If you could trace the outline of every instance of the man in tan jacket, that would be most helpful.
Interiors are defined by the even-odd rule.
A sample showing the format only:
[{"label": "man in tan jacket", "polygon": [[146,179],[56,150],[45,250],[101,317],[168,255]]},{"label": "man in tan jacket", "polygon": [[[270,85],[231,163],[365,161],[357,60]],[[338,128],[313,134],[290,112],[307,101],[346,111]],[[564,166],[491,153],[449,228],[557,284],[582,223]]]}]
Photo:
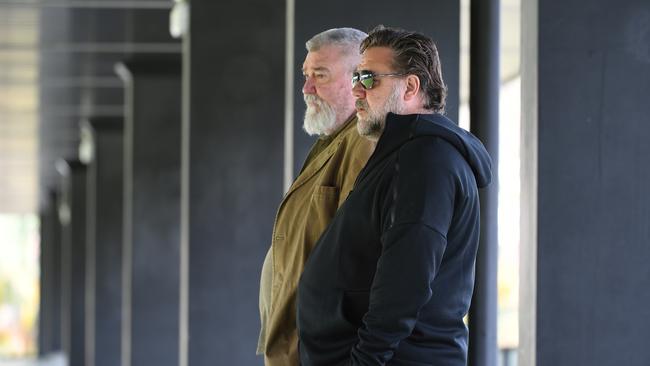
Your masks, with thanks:
[{"label": "man in tan jacket", "polygon": [[296,326],[296,293],[297,285],[305,263],[316,242],[333,217],[337,209],[346,199],[358,174],[370,156],[373,147],[367,140],[359,136],[356,129],[355,102],[351,89],[352,74],[360,60],[359,45],[367,35],[363,32],[350,28],[336,28],[318,34],[305,43],[308,53],[303,64],[304,85],[302,89],[306,106],[303,129],[310,135],[315,135],[319,137],[309,153],[299,175],[290,187],[278,209],[274,226],[271,246],[263,265],[260,289],[260,310],[262,323],[257,354],[264,354],[266,366],[299,366],[298,341]]}]

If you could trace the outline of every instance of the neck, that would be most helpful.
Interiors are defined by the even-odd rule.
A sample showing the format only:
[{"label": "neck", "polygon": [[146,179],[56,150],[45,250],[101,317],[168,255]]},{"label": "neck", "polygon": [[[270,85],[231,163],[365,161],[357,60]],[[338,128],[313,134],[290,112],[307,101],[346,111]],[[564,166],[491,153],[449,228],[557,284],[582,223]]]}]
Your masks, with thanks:
[{"label": "neck", "polygon": [[353,114],[350,114],[348,117],[338,121],[337,122],[330,132],[329,130],[325,136],[330,136],[335,134],[343,128],[346,124],[353,116]]},{"label": "neck", "polygon": [[431,110],[427,109],[420,105],[421,106],[413,106],[405,108],[404,109],[401,114],[430,114],[435,113]]}]

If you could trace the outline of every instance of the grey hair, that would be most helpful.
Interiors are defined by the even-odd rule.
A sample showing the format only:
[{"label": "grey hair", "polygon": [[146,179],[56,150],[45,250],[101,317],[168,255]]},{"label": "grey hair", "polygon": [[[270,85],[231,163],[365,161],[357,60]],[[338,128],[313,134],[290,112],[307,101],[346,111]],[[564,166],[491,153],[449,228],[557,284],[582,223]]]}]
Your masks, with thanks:
[{"label": "grey hair", "polygon": [[342,47],[345,54],[351,54],[354,52],[359,52],[359,47],[362,41],[368,36],[365,32],[352,28],[334,28],[322,32],[314,36],[305,43],[308,52],[316,51],[325,46],[333,45]]}]

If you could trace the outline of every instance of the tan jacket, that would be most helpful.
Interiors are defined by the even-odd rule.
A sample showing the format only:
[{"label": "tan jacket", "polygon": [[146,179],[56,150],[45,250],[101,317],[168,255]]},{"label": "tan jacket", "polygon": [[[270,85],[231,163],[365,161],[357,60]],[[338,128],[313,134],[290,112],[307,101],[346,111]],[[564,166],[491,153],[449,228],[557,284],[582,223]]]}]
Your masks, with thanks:
[{"label": "tan jacket", "polygon": [[353,118],[335,135],[319,139],[312,148],[299,175],[293,183],[280,205],[277,213],[273,231],[272,244],[263,269],[260,293],[260,307],[262,318],[262,328],[258,350],[264,353],[266,366],[288,366],[299,365],[298,338],[296,327],[296,295],[297,285],[305,263],[315,244],[353,187],[356,177],[367,161],[374,147],[368,140],[359,136],[356,127],[356,118]]}]

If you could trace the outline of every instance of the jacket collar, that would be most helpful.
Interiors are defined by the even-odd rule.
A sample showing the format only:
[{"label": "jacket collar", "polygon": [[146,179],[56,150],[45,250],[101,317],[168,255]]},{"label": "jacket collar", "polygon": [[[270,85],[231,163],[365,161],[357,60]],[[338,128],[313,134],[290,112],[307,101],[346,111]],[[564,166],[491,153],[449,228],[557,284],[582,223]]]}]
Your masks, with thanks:
[{"label": "jacket collar", "polygon": [[480,141],[470,133],[464,130],[442,114],[422,114],[400,115],[388,113],[384,130],[378,141],[375,151],[358,177],[355,186],[371,171],[381,162],[408,141],[417,138],[426,136],[440,138],[453,145],[469,164],[474,174],[478,188],[484,187],[491,182],[491,158]]},{"label": "jacket collar", "polygon": [[355,186],[364,179],[367,174],[377,165],[393,152],[401,146],[407,141],[413,137],[411,126],[417,120],[419,115],[400,115],[389,113],[386,118],[386,123],[383,131],[378,141],[374,151],[369,160],[356,179]]},{"label": "jacket collar", "polygon": [[[356,126],[356,115],[353,115],[335,134],[321,138],[317,141],[313,145],[309,155],[304,164],[298,176],[289,189],[285,196],[286,197],[298,188],[304,184],[318,172],[332,156],[336,151],[343,140],[347,132],[348,131]],[[320,144],[320,152],[316,152],[315,156],[311,156],[315,149],[319,149]]]}]

